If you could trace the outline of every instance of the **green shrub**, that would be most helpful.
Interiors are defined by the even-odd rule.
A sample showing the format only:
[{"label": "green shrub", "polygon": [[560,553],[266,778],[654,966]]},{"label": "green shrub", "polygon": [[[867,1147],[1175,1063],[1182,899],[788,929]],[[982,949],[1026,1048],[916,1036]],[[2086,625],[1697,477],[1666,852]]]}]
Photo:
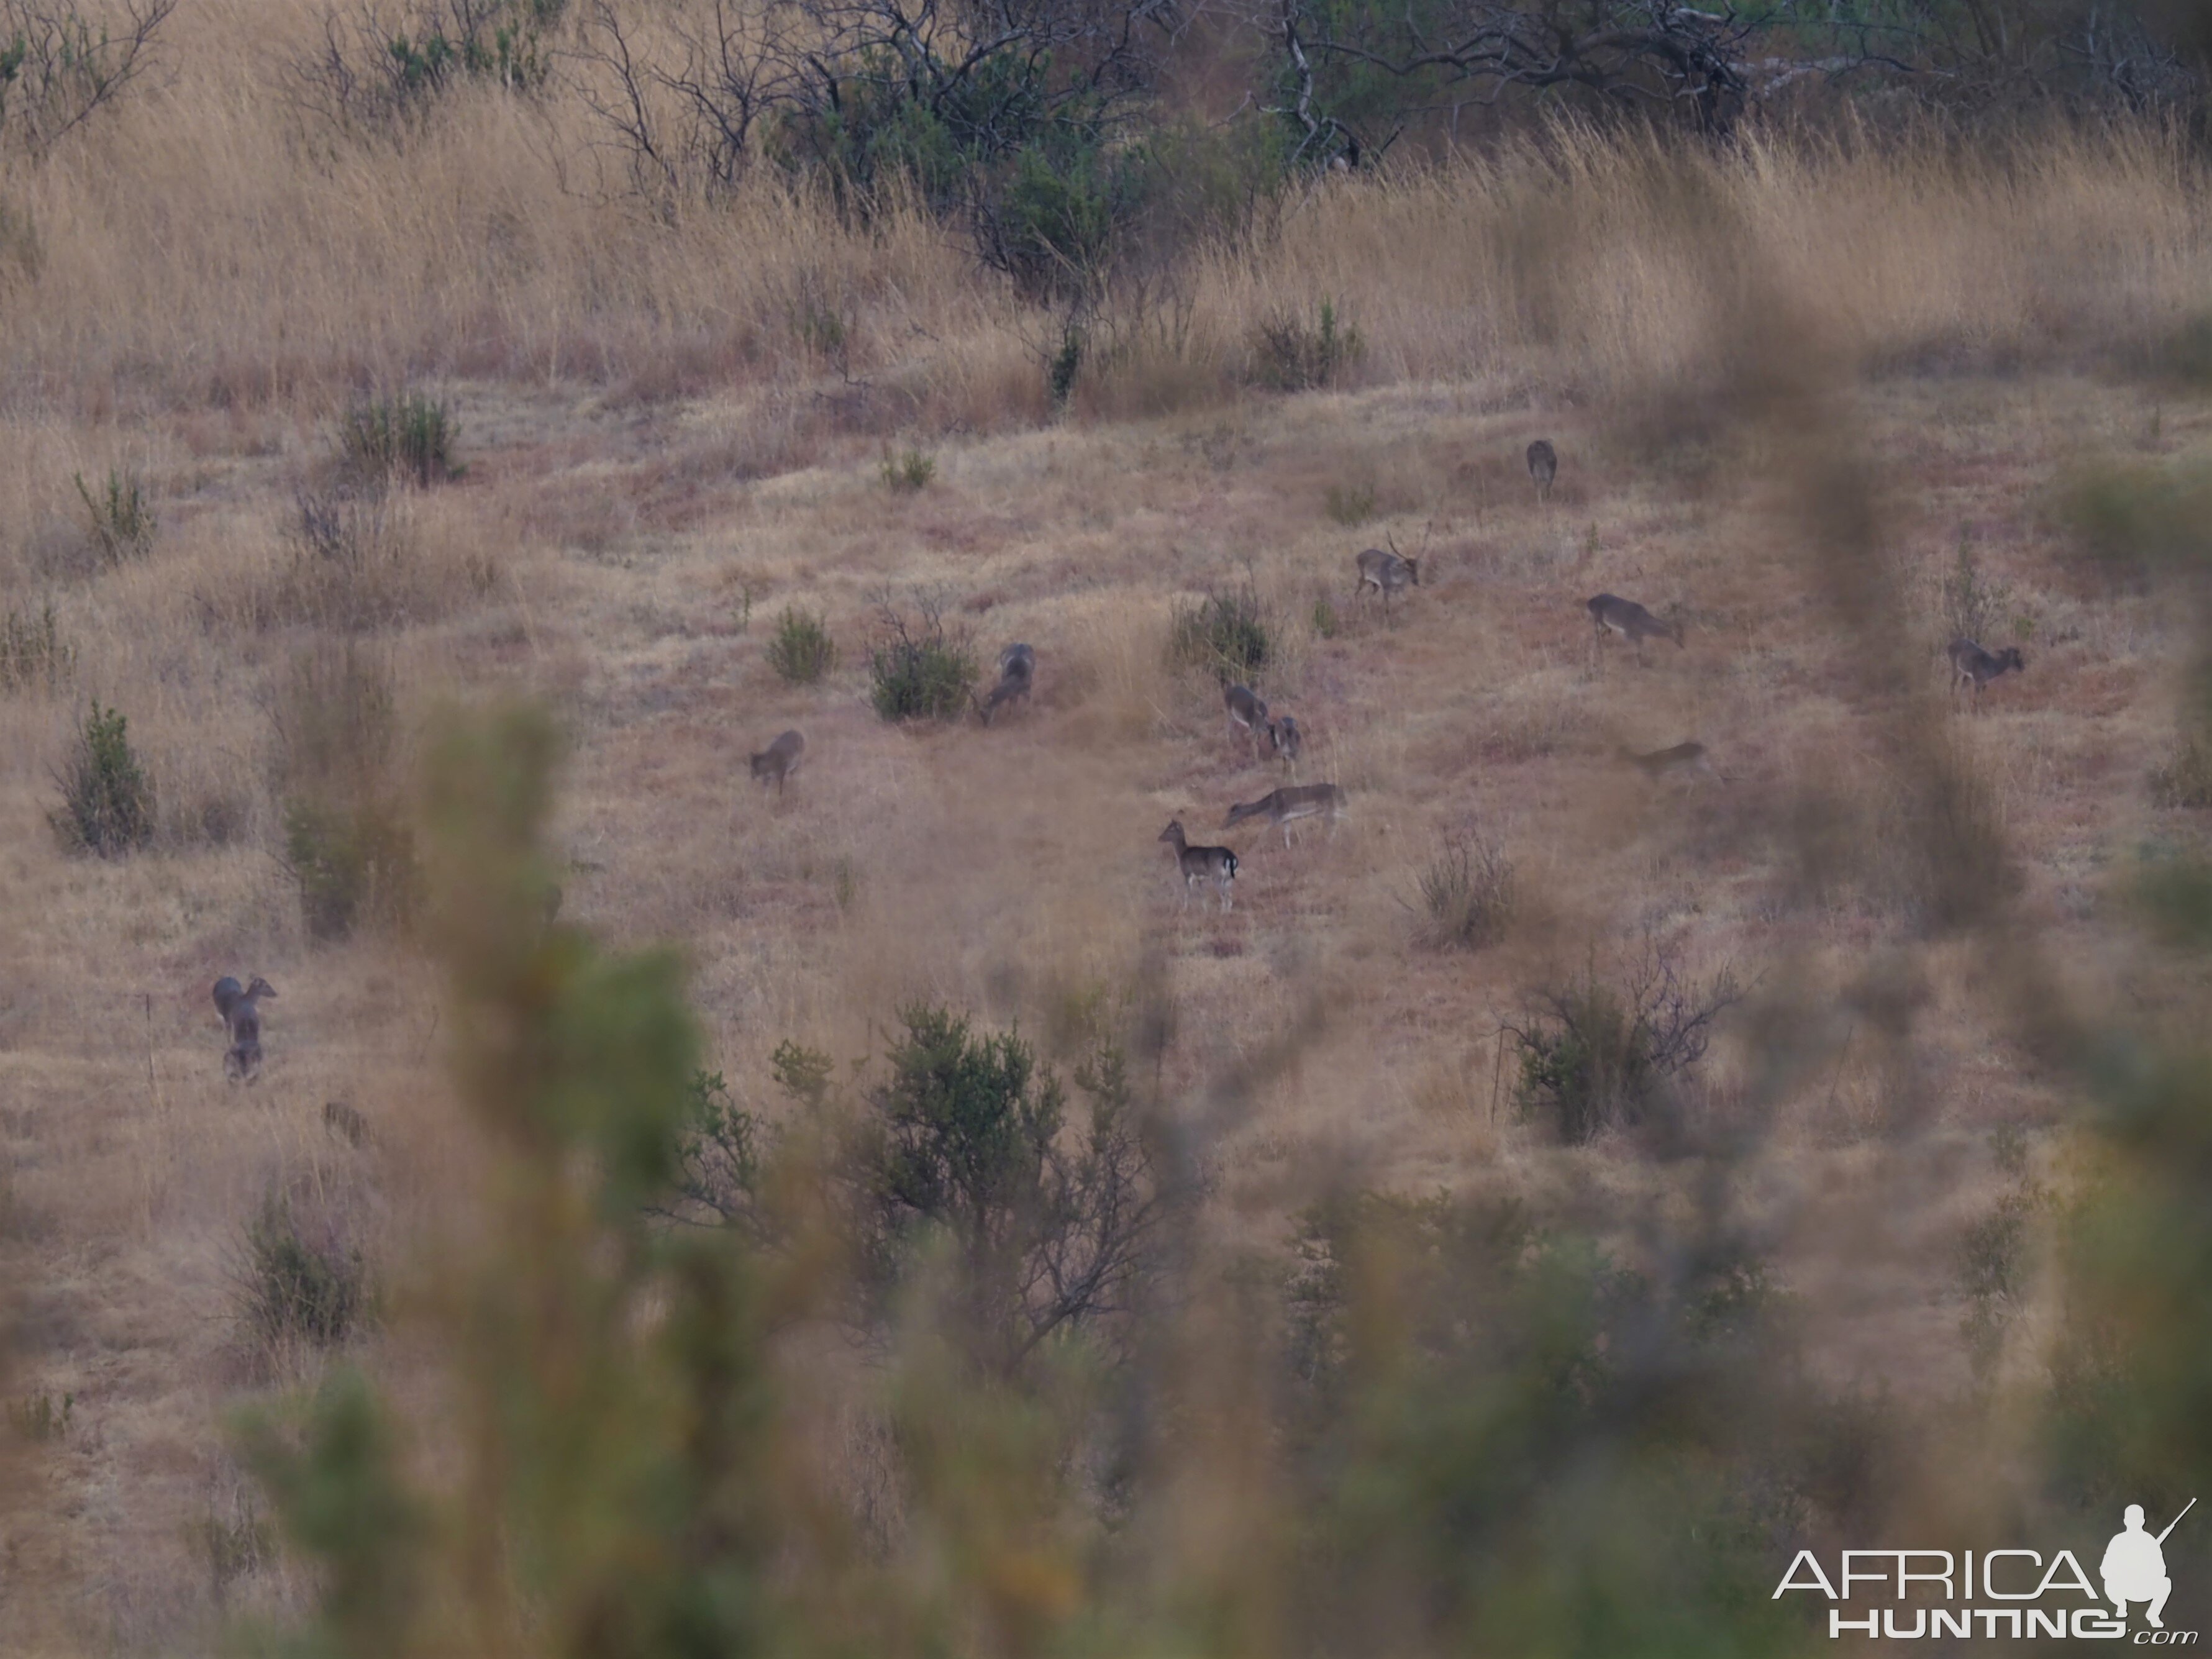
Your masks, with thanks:
[{"label": "green shrub", "polygon": [[1565,1144],[1581,1144],[1616,1126],[1635,1126],[1658,1105],[1668,1080],[1694,1066],[1707,1051],[1714,1024],[1741,994],[1726,971],[1710,981],[1695,981],[1681,973],[1673,952],[1649,945],[1616,986],[1600,977],[1594,963],[1565,984],[1539,991],[1525,1024],[1503,1027],[1521,1051],[1515,1103],[1522,1116],[1547,1122]]},{"label": "green shrub", "polygon": [[1055,410],[1064,408],[1072,392],[1084,358],[1085,343],[1085,331],[1078,323],[1071,319],[1063,328],[1060,344],[1048,365],[1048,384],[1051,404]]},{"label": "green shrub", "polygon": [[2028,1292],[2032,1230],[2037,1214],[2049,1206],[2051,1194],[2024,1180],[1966,1226],[1957,1246],[1956,1269],[1958,1285],[1967,1304],[1960,1324],[1975,1376],[1986,1378],[2001,1353],[2004,1332],[2026,1304]]},{"label": "green shrub", "polygon": [[769,662],[781,678],[794,684],[817,682],[835,665],[836,652],[823,617],[808,615],[793,608],[784,610],[766,651]]},{"label": "green shrub", "polygon": [[127,739],[127,719],[114,708],[103,709],[95,699],[80,726],[69,769],[58,778],[64,793],[64,807],[49,818],[67,849],[107,858],[118,857],[147,844],[155,832],[155,789]]},{"label": "green shrub", "polygon": [[1271,628],[1257,593],[1248,588],[1240,592],[1210,592],[1194,605],[1176,607],[1170,631],[1169,656],[1172,665],[1201,669],[1225,680],[1249,680],[1273,659]]},{"label": "green shrub", "polygon": [[9,610],[0,620],[0,691],[15,692],[40,689],[52,691],[74,673],[76,648],[60,636],[55,611],[49,601],[37,615]]},{"label": "green shrub", "polygon": [[1316,636],[1326,639],[1335,637],[1340,629],[1340,620],[1332,601],[1325,597],[1316,601],[1311,617],[1312,629]]},{"label": "green shrub", "polygon": [[512,93],[532,93],[544,87],[552,70],[553,51],[549,37],[567,9],[567,0],[404,0],[396,7],[327,8],[312,51],[288,64],[301,106],[340,128],[403,125],[420,119],[448,89],[467,83],[495,85]]},{"label": "green shrub", "polygon": [[881,475],[886,486],[895,491],[921,491],[934,479],[937,466],[933,457],[918,449],[909,447],[894,455],[886,455],[881,464]]},{"label": "green shrub", "polygon": [[368,1308],[366,1271],[360,1252],[343,1244],[328,1224],[303,1224],[291,1203],[272,1193],[246,1226],[240,1287],[245,1322],[257,1337],[272,1349],[301,1340],[319,1348],[340,1344],[364,1317]]},{"label": "green shrub", "polygon": [[371,399],[352,405],[341,418],[339,444],[343,465],[357,478],[370,483],[399,476],[424,489],[441,480],[459,477],[465,470],[453,459],[456,427],[446,405],[420,394],[410,393],[393,398]]},{"label": "green shrub", "polygon": [[275,792],[282,801],[285,865],[298,889],[307,932],[319,940],[345,938],[368,924],[401,925],[412,916],[421,882],[412,831],[399,802],[397,695],[389,669],[349,642],[342,651],[305,653],[296,659],[276,707],[276,762]]},{"label": "green shrub", "polygon": [[1420,873],[1418,884],[1428,921],[1424,930],[1424,941],[1437,949],[1478,950],[1498,940],[1510,916],[1515,899],[1515,866],[1498,848],[1478,836],[1448,838]]},{"label": "green shrub", "polygon": [[211,1504],[209,1511],[186,1525],[186,1537],[207,1571],[210,1595],[219,1607],[226,1603],[232,1584],[277,1563],[278,1553],[274,1530],[250,1495],[246,1495],[231,1515],[218,1514]]},{"label": "green shrub", "polygon": [[94,540],[102,563],[112,565],[149,553],[157,525],[156,514],[137,476],[111,468],[97,495],[80,474],[73,475],[74,484],[90,516]]},{"label": "green shrub", "polygon": [[720,1072],[696,1071],[690,1082],[690,1124],[680,1141],[674,1204],[667,1212],[679,1219],[737,1226],[764,1240],[768,1234],[760,1201],[765,1136],[763,1124],[756,1115],[737,1105]]},{"label": "green shrub", "polygon": [[980,669],[966,641],[948,633],[935,606],[923,605],[919,620],[910,624],[907,618],[886,605],[882,611],[885,635],[871,654],[872,702],[879,717],[888,722],[924,718],[954,719],[966,708]]},{"label": "green shrub", "polygon": [[1152,1271],[1151,1245],[1164,1206],[1149,1147],[1140,1133],[1127,1067],[1119,1050],[1105,1047],[1077,1068],[1074,1079],[1091,1107],[1080,1133],[1063,1136],[1067,1101],[1060,1083],[1017,1033],[975,1034],[967,1021],[941,1008],[917,1003],[899,1011],[900,1032],[886,1054],[887,1079],[870,1092],[847,1175],[857,1196],[855,1251],[880,1315],[933,1244],[946,1248],[953,1271],[945,1316],[975,1360],[988,1371],[1012,1373],[1046,1337],[1097,1322],[1127,1307],[1130,1292]]},{"label": "green shrub", "polygon": [[419,880],[412,831],[397,811],[381,803],[362,801],[342,805],[297,797],[284,804],[283,823],[286,867],[299,890],[304,921],[311,936],[324,940],[343,939],[370,921],[395,923],[405,921],[414,912]]},{"label": "green shrub", "polygon": [[2130,465],[2100,464],[2075,471],[2060,487],[2057,509],[2080,552],[2115,578],[2141,580],[2155,571],[2187,571],[2203,568],[2212,550],[2212,470],[2198,465]]},{"label": "green shrub", "polygon": [[1255,384],[1281,392],[1297,392],[1331,385],[1358,357],[1364,347],[1356,330],[1340,323],[1334,301],[1322,301],[1316,324],[1309,327],[1299,314],[1279,311],[1256,325],[1249,343],[1250,373]]},{"label": "green shrub", "polygon": [[66,1438],[73,1419],[74,1395],[64,1392],[58,1401],[52,1395],[41,1392],[7,1404],[6,1417],[9,1428],[19,1438],[33,1443],[50,1443]]},{"label": "green shrub", "polygon": [[2153,803],[2162,807],[2201,810],[2212,807],[2212,747],[2193,736],[2184,740],[2167,761],[2150,771],[2148,781]]}]

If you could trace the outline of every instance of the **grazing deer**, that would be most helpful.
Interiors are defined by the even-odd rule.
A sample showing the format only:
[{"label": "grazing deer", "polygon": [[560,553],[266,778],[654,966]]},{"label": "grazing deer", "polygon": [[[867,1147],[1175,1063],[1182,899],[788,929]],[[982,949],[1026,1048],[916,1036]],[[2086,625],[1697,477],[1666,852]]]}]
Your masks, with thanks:
[{"label": "grazing deer", "polygon": [[1325,815],[1334,825],[1346,810],[1344,791],[1333,783],[1279,788],[1257,801],[1232,805],[1222,826],[1225,829],[1257,816],[1282,830],[1285,847],[1291,845],[1291,823],[1302,818]]},{"label": "grazing deer", "polygon": [[1530,444],[1526,453],[1527,467],[1538,492],[1540,501],[1547,501],[1558,469],[1558,456],[1553,445],[1547,440],[1539,439]]},{"label": "grazing deer", "polygon": [[999,658],[1000,680],[981,707],[981,718],[987,726],[1000,707],[1027,699],[1033,687],[1036,661],[1033,648],[1026,643],[1016,643],[1006,647]]},{"label": "grazing deer", "polygon": [[1358,574],[1354,598],[1361,597],[1370,587],[1382,595],[1389,616],[1392,597],[1405,587],[1419,586],[1418,559],[1407,558],[1397,552],[1392,538],[1389,550],[1370,548],[1359,553],[1355,559]]},{"label": "grazing deer", "polygon": [[1294,778],[1303,744],[1302,732],[1294,718],[1285,714],[1271,719],[1265,727],[1266,746],[1270,756],[1285,763]]},{"label": "grazing deer", "polygon": [[1994,654],[1962,635],[1953,640],[1946,652],[1953,669],[1952,694],[1954,700],[1960,684],[1972,686],[1972,705],[1978,710],[1981,691],[1987,684],[2009,671],[2024,672],[2024,658],[2019,647],[2011,647]]},{"label": "grazing deer", "polygon": [[276,998],[277,994],[264,978],[256,975],[249,986],[242,988],[235,977],[225,975],[213,985],[214,1000],[231,1042],[223,1063],[227,1078],[250,1083],[257,1079],[262,1065],[258,1000]]},{"label": "grazing deer", "polygon": [[1231,887],[1239,866],[1236,854],[1225,847],[1189,846],[1181,821],[1172,820],[1158,839],[1171,844],[1176,851],[1183,885],[1181,908],[1187,908],[1191,889],[1202,880],[1210,880],[1220,896],[1222,910],[1231,909]]},{"label": "grazing deer", "polygon": [[805,738],[797,729],[785,731],[765,750],[750,757],[750,775],[764,783],[773,781],[781,798],[787,779],[799,769],[805,748]]},{"label": "grazing deer", "polygon": [[1237,684],[1224,686],[1224,702],[1233,733],[1240,732],[1256,746],[1268,723],[1269,716],[1267,705],[1247,685]]},{"label": "grazing deer", "polygon": [[1647,777],[1655,780],[1668,776],[1696,775],[1712,778],[1724,783],[1729,781],[1716,770],[1705,745],[1692,739],[1664,750],[1639,753],[1623,745],[1619,751],[1621,758],[1642,770]]},{"label": "grazing deer", "polygon": [[1641,605],[1606,592],[1587,600],[1586,608],[1593,622],[1600,647],[1608,631],[1619,635],[1635,647],[1639,662],[1644,661],[1643,642],[1649,638],[1671,638],[1680,649],[1685,646],[1681,624],[1663,623]]}]

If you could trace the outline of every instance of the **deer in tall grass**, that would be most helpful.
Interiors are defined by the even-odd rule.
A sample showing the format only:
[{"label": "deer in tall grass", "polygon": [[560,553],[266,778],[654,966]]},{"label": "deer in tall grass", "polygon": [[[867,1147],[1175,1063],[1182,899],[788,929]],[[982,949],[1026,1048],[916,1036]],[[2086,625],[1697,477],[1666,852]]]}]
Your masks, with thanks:
[{"label": "deer in tall grass", "polygon": [[1033,648],[1024,642],[1008,646],[999,656],[1000,681],[982,702],[980,712],[982,722],[988,726],[1000,708],[1027,699],[1033,688],[1036,661]]},{"label": "deer in tall grass", "polygon": [[750,775],[763,785],[774,781],[780,798],[788,778],[798,771],[805,751],[805,740],[798,729],[784,731],[763,751],[750,756]]},{"label": "deer in tall grass", "polygon": [[1972,708],[1978,710],[1980,693],[1988,684],[2008,672],[2024,672],[2024,658],[2019,647],[2011,646],[1998,653],[1990,653],[1972,641],[1963,636],[1953,639],[1946,652],[1953,670],[1951,686],[1954,700],[1961,686],[1971,687]]},{"label": "deer in tall grass", "polygon": [[250,1084],[258,1079],[263,1060],[258,1001],[276,999],[277,993],[263,976],[257,975],[244,988],[235,977],[226,975],[214,983],[213,998],[230,1041],[224,1061],[225,1076]]},{"label": "deer in tall grass", "polygon": [[1526,453],[1527,467],[1538,493],[1540,501],[1547,501],[1558,470],[1558,456],[1553,446],[1547,440],[1538,439],[1529,445]]}]

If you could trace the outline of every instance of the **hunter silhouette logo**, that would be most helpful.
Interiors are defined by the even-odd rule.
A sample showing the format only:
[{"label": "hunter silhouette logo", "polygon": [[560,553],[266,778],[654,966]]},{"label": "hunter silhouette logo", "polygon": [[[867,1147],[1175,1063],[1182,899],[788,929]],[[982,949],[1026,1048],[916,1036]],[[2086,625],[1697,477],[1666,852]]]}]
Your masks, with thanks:
[{"label": "hunter silhouette logo", "polygon": [[2193,1498],[2155,1538],[2144,1531],[2145,1514],[2141,1504],[2129,1504],[2124,1514],[2124,1530],[2112,1538],[2102,1558],[2100,1574],[2107,1599],[2113,1604],[2119,1620],[2126,1620],[2129,1602],[2147,1601],[2146,1620],[2153,1629],[2163,1629],[2161,1613],[2172,1588],[2161,1555],[2163,1542],[2197,1500]]},{"label": "hunter silhouette logo", "polygon": [[[2142,1504],[2126,1506],[2123,1530],[2111,1537],[2099,1565],[2102,1595],[2072,1550],[2062,1547],[2047,1556],[2037,1549],[1844,1549],[1832,1577],[1813,1549],[1799,1550],[1772,1595],[1808,1592],[1828,1601],[1828,1636],[1832,1640],[1853,1635],[1893,1640],[1936,1638],[2109,1640],[2154,1647],[2197,1645],[2200,1632],[2166,1630],[2162,1616],[2172,1589],[2162,1545],[2197,1501],[2192,1496],[2160,1532],[2150,1534]],[[2128,1619],[2130,1603],[2143,1607],[2145,1625],[2130,1633]]]}]

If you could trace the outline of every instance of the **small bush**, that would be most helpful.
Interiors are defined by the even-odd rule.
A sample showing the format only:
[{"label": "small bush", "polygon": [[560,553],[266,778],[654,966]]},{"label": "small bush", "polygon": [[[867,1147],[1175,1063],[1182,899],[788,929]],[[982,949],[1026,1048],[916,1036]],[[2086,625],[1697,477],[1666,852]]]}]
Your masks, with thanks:
[{"label": "small bush", "polygon": [[1073,391],[1085,356],[1085,338],[1081,326],[1072,321],[1064,327],[1060,344],[1048,365],[1048,386],[1052,406],[1056,410],[1065,407]]},{"label": "small bush", "polygon": [[470,553],[458,558],[432,556],[420,546],[404,507],[372,483],[325,492],[301,491],[287,534],[294,556],[252,596],[247,620],[260,628],[301,623],[338,634],[356,634],[434,619],[470,596],[483,598],[499,580],[498,563],[489,556]]},{"label": "small bush", "polygon": [[886,635],[871,654],[872,704],[881,719],[891,722],[921,718],[953,719],[966,708],[980,670],[966,641],[948,634],[936,605],[924,605],[919,622],[913,623],[887,605],[881,610]]},{"label": "small bush", "polygon": [[769,1229],[761,1196],[766,1135],[761,1119],[736,1103],[721,1073],[695,1071],[690,1083],[690,1127],[679,1143],[676,1204],[668,1212],[678,1219],[702,1224],[736,1226],[755,1238],[765,1240]]},{"label": "small bush", "polygon": [[1311,623],[1314,633],[1318,638],[1334,638],[1340,630],[1340,620],[1332,601],[1326,598],[1316,599],[1312,614]]},{"label": "small bush", "polygon": [[347,470],[362,482],[379,482],[394,477],[410,479],[421,488],[461,475],[464,470],[453,459],[456,428],[446,404],[419,394],[410,393],[392,398],[372,399],[353,405],[342,418],[339,433],[340,456]]},{"label": "small bush", "polygon": [[356,570],[370,560],[387,536],[387,518],[380,497],[364,501],[350,490],[320,492],[303,489],[295,495],[295,516],[289,530],[289,538],[302,556]]},{"label": "small bush", "polygon": [[2149,792],[2154,803],[2160,807],[2200,810],[2212,807],[2212,749],[2193,736],[2183,741],[2168,761],[2153,769],[2148,776]]},{"label": "small bush", "polygon": [[939,1007],[915,1003],[898,1011],[902,1031],[890,1042],[883,1081],[867,1092],[864,1126],[850,1144],[846,1178],[858,1200],[853,1244],[870,1301],[887,1313],[935,1237],[946,1246],[946,1326],[985,1369],[1009,1376],[1054,1333],[1112,1325],[1155,1267],[1154,1244],[1165,1203],[1126,1057],[1109,1043],[1076,1066],[1073,1078],[1090,1109],[1072,1123],[1062,1085],[1018,1033],[975,1033],[967,1020]]},{"label": "small bush", "polygon": [[74,484],[89,514],[94,543],[101,563],[112,566],[149,553],[157,525],[156,515],[137,476],[111,468],[102,488],[96,495],[80,473],[73,476]]},{"label": "small bush", "polygon": [[767,651],[769,662],[781,678],[792,684],[809,684],[818,680],[835,665],[836,653],[824,618],[787,607],[780,617]]},{"label": "small bush", "polygon": [[6,1405],[6,1416],[9,1428],[20,1439],[40,1443],[59,1441],[66,1437],[73,1419],[74,1394],[65,1393],[58,1399],[42,1392]]},{"label": "small bush", "polygon": [[1340,323],[1334,301],[1322,301],[1316,324],[1310,327],[1295,313],[1278,313],[1258,324],[1250,342],[1251,376],[1257,386],[1291,393],[1334,384],[1364,349],[1357,331]]},{"label": "small bush", "polygon": [[48,602],[37,615],[9,610],[0,620],[0,692],[19,692],[34,690],[55,690],[74,673],[76,648],[61,638],[53,607]]},{"label": "small bush", "polygon": [[249,1495],[228,1515],[219,1514],[211,1504],[208,1512],[186,1525],[186,1539],[207,1571],[210,1595],[218,1607],[225,1605],[232,1585],[276,1563],[279,1553],[273,1528]]},{"label": "small bush", "polygon": [[2140,581],[2155,571],[2192,568],[2204,562],[2212,544],[2212,469],[2193,466],[2099,465],[2076,471],[2062,485],[2057,508],[2079,551],[2111,577],[2126,582]]},{"label": "small bush", "polygon": [[2048,1192],[2024,1181],[1966,1226],[1957,1246],[1956,1269],[1959,1285],[1967,1305],[1960,1324],[1976,1377],[1986,1377],[2001,1353],[2004,1332],[2024,1306],[2029,1287],[2031,1230],[2035,1215],[2050,1202]]},{"label": "small bush", "polygon": [[886,455],[881,464],[881,475],[887,487],[895,491],[921,491],[934,479],[937,466],[933,457],[920,450],[909,447],[894,455]]},{"label": "small bush", "polygon": [[1332,483],[1326,489],[1325,510],[1330,520],[1346,527],[1355,526],[1374,517],[1376,501],[1376,489],[1371,483],[1350,486]]},{"label": "small bush", "polygon": [[257,1337],[270,1348],[301,1341],[322,1348],[343,1342],[367,1312],[366,1270],[359,1251],[345,1246],[329,1226],[303,1225],[291,1204],[272,1193],[246,1227],[242,1285],[244,1318]]},{"label": "small bush", "polygon": [[57,778],[64,793],[64,807],[49,818],[67,850],[108,858],[120,856],[148,843],[155,830],[155,789],[128,741],[126,718],[113,708],[104,709],[95,700],[79,727],[75,750],[67,770]]},{"label": "small bush", "polygon": [[411,829],[390,808],[371,801],[342,805],[297,798],[286,803],[283,817],[286,866],[299,889],[305,923],[312,937],[325,940],[346,938],[370,921],[399,923],[413,914],[420,880]]},{"label": "small bush", "polygon": [[550,36],[566,9],[567,0],[404,0],[397,7],[325,8],[315,48],[287,64],[299,106],[341,129],[404,126],[423,118],[447,90],[468,84],[495,85],[513,94],[541,90],[550,75],[555,53]]},{"label": "small bush", "polygon": [[284,862],[300,892],[305,924],[313,938],[343,939],[368,923],[402,924],[413,914],[421,879],[411,828],[395,802],[400,794],[396,778],[398,728],[395,689],[390,672],[369,654],[349,644],[341,652],[304,654],[296,661],[275,707],[277,767],[273,787],[283,806]]},{"label": "small bush", "polygon": [[1741,994],[1727,972],[1702,983],[1683,975],[1672,952],[1649,945],[1618,987],[1600,978],[1594,963],[1564,986],[1540,991],[1526,1024],[1503,1028],[1520,1048],[1521,1066],[1515,1098],[1522,1116],[1547,1121],[1566,1145],[1583,1144],[1611,1127],[1640,1123],[1658,1103],[1668,1080],[1695,1066],[1707,1050],[1715,1021]]},{"label": "small bush", "polygon": [[1170,632],[1169,655],[1172,665],[1201,669],[1225,680],[1245,680],[1264,669],[1274,655],[1271,630],[1262,604],[1249,588],[1234,592],[1210,592],[1194,605],[1177,607]]},{"label": "small bush", "polygon": [[1499,848],[1477,836],[1448,838],[1419,876],[1419,889],[1427,921],[1423,931],[1424,942],[1436,949],[1479,950],[1499,939],[1511,914],[1515,894],[1515,868]]}]

